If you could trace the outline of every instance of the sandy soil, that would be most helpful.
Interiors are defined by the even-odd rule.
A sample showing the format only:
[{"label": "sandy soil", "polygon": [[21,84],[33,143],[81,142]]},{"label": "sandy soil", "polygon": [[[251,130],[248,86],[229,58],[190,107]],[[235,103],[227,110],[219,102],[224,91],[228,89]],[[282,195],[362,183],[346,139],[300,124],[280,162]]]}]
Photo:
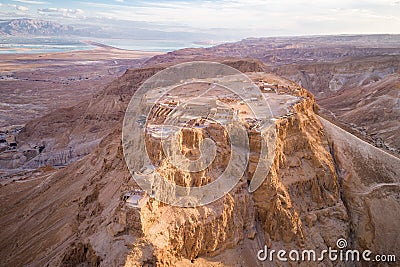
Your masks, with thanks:
[{"label": "sandy soil", "polygon": [[89,63],[92,61],[126,59],[136,59],[155,56],[163,53],[158,52],[154,52],[138,51],[126,50],[109,47],[97,47],[91,50],[74,51],[66,52],[39,53],[35,54],[1,54],[2,59],[0,62],[0,72],[9,71],[16,71],[31,68],[44,67],[58,63],[61,65],[87,61]]}]

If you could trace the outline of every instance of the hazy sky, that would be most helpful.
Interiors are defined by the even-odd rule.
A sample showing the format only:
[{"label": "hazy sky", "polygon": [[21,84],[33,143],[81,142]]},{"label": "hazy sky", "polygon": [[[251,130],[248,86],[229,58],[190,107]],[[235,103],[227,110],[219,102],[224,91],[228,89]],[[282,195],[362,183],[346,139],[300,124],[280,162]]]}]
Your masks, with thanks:
[{"label": "hazy sky", "polygon": [[182,0],[168,1],[162,0],[140,1],[128,0],[94,1],[13,0],[0,0],[0,15],[1,19],[31,17],[53,20],[70,23],[88,23],[96,18],[100,18],[108,21],[128,20],[143,23],[149,27],[154,26],[157,30],[170,31],[204,32],[232,36],[239,39],[247,37],[323,34],[372,33],[400,33],[400,0],[333,0],[305,1],[275,0],[197,1]]}]

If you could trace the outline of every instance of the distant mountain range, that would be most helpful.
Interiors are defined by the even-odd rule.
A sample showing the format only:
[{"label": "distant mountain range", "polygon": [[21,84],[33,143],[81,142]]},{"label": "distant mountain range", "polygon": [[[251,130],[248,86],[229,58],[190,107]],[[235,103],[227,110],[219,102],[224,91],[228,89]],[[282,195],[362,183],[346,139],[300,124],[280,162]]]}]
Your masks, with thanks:
[{"label": "distant mountain range", "polygon": [[207,40],[213,40],[217,37],[211,34],[186,31],[166,31],[155,29],[149,26],[139,22],[127,21],[119,21],[117,22],[109,20],[100,21],[95,19],[88,19],[87,21],[72,25],[64,25],[56,22],[25,18],[23,19],[0,20],[0,36],[59,36],[77,36],[84,37],[107,38],[115,38],[139,40],[169,40],[173,41],[180,40],[188,40],[192,41]]},{"label": "distant mountain range", "polygon": [[75,30],[73,26],[59,24],[59,23],[34,19],[14,19],[12,20],[4,21],[0,22],[0,35],[19,35],[46,36],[51,36],[74,35],[81,35],[83,32]]}]

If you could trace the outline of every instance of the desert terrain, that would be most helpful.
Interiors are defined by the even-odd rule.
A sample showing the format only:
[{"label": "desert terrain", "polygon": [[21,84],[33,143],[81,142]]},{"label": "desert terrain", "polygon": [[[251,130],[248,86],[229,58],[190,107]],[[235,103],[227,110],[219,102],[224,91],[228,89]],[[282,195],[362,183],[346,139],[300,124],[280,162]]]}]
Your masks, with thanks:
[{"label": "desert terrain", "polygon": [[98,46],[90,50],[54,53],[22,54],[2,54],[0,64],[0,77],[1,89],[0,93],[1,105],[0,127],[24,124],[31,120],[44,115],[56,109],[70,107],[86,99],[98,92],[127,69],[136,67],[145,60],[159,53],[152,52],[130,51],[104,46],[91,42],[91,43]]},{"label": "desert terrain", "polygon": [[[41,80],[40,69],[44,69],[48,78],[42,81],[0,81],[1,91],[13,94],[4,100],[10,107],[3,116],[4,126],[22,125],[14,134],[13,145],[0,153],[1,182],[0,187],[0,250],[1,266],[322,266],[368,266],[369,263],[332,261],[283,263],[278,261],[264,262],[257,260],[257,252],[265,246],[275,249],[313,249],[320,251],[329,247],[335,248],[339,237],[348,241],[348,247],[361,250],[370,249],[375,254],[390,254],[400,258],[399,220],[399,194],[400,160],[398,156],[399,134],[398,83],[400,50],[397,36],[331,36],[323,37],[247,39],[239,42],[209,48],[180,50],[161,55],[137,54],[126,51],[87,51],[78,53],[78,59],[91,64],[84,65],[58,54],[21,56],[21,62],[15,54],[1,67],[12,76]],[[268,101],[276,139],[272,155],[262,154],[261,144],[268,139],[261,122],[248,117],[249,109],[223,88],[183,107],[189,110],[212,108],[211,117],[192,118],[178,136],[178,146],[182,155],[191,160],[198,159],[203,139],[212,138],[218,146],[216,161],[208,169],[197,172],[185,172],[171,165],[160,146],[163,131],[160,127],[180,104],[170,99],[183,101],[191,93],[207,92],[213,82],[188,84],[178,79],[174,98],[170,96],[160,100],[146,120],[147,134],[144,141],[152,161],[169,181],[176,185],[200,187],[211,183],[217,174],[227,167],[233,147],[215,118],[237,117],[243,123],[249,146],[249,162],[238,183],[221,198],[206,205],[185,208],[164,203],[138,186],[125,156],[125,142],[122,136],[125,113],[133,96],[150,77],[172,65],[193,60],[221,62],[245,74],[256,86],[256,92]],[[262,173],[262,183],[252,191],[258,163],[266,158],[272,162],[269,171]],[[29,83],[47,88],[29,101]],[[13,105],[13,98],[20,104],[35,103],[25,112]],[[138,153],[132,153],[130,160],[141,167],[143,160]],[[229,106],[222,115],[214,111],[222,110],[218,103]],[[191,117],[190,111],[180,113],[178,118]],[[247,101],[257,103],[257,98],[249,94]],[[23,62],[42,64],[25,68]],[[350,133],[346,129],[356,132],[364,141]],[[59,71],[51,72],[57,64],[61,65]],[[140,150],[140,139],[133,142]],[[155,182],[155,189],[164,186]]]}]

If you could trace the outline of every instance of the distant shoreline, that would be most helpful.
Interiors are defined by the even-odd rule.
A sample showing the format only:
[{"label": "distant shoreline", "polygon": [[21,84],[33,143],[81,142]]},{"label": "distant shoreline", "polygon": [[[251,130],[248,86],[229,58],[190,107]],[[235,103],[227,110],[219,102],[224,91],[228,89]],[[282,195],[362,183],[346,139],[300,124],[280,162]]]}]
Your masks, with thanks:
[{"label": "distant shoreline", "polygon": [[82,40],[81,42],[92,46],[99,47],[107,49],[114,49],[128,51],[133,51],[135,50],[123,49],[113,46],[107,45],[102,43],[90,40]]},{"label": "distant shoreline", "polygon": [[[77,46],[71,49],[65,48],[66,49],[57,48],[57,45],[50,45],[44,44],[43,47],[47,46],[51,47],[46,52],[46,48],[37,48],[33,46],[41,46],[39,45],[35,45],[17,44],[23,46],[25,45],[28,47],[20,47],[14,46],[15,44],[11,44],[8,47],[7,44],[0,44],[0,55],[4,56],[5,55],[11,55],[15,54],[24,55],[28,55],[56,53],[66,53],[75,52],[73,53],[81,52],[92,51],[101,49],[111,51],[129,52],[138,53],[153,53],[162,54],[166,52],[160,51],[156,51],[134,50],[120,48],[113,46],[90,40],[79,40],[80,43],[88,45],[86,48]],[[73,44],[68,46],[73,47]],[[62,47],[66,46],[60,45]]]},{"label": "distant shoreline", "polygon": [[109,49],[124,51],[133,51],[150,52],[165,53],[186,48],[203,48],[218,44],[204,41],[170,40],[157,39],[153,40],[149,39],[136,39],[112,38],[104,38],[106,39],[85,37],[79,38],[70,36],[60,37],[43,36],[41,37],[37,36],[33,37],[25,36],[6,36],[0,35],[0,55],[9,54],[16,54],[20,53],[27,54],[31,54],[55,52],[84,51],[98,48]]}]

